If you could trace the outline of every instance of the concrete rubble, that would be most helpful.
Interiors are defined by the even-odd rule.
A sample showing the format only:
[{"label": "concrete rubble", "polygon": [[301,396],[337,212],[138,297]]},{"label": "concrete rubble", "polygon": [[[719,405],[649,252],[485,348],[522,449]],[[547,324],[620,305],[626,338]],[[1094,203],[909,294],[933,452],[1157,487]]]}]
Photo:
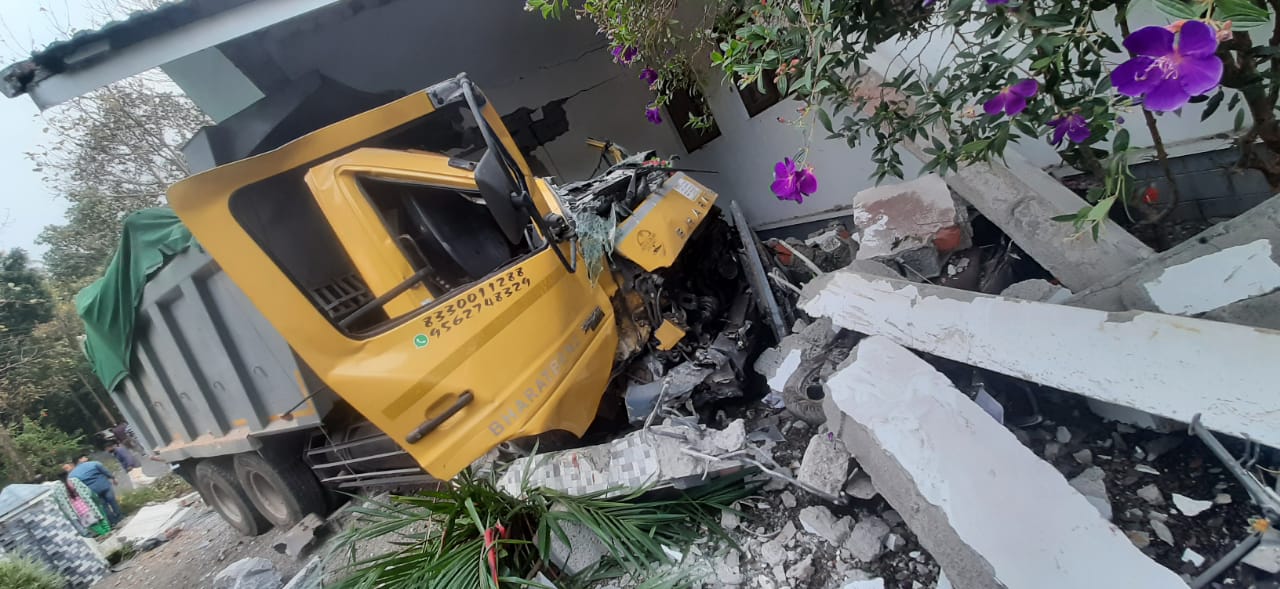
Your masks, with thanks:
[{"label": "concrete rubble", "polygon": [[797,475],[798,480],[833,497],[843,492],[851,456],[843,443],[828,434],[819,434],[811,436]]},{"label": "concrete rubble", "polygon": [[957,204],[945,182],[937,174],[929,174],[909,182],[873,187],[857,193],[853,199],[852,217],[858,228],[855,237],[859,243],[856,259],[896,262],[903,265],[905,275],[931,278],[939,276],[943,270],[942,264],[947,254],[970,247],[970,238],[965,209]]}]

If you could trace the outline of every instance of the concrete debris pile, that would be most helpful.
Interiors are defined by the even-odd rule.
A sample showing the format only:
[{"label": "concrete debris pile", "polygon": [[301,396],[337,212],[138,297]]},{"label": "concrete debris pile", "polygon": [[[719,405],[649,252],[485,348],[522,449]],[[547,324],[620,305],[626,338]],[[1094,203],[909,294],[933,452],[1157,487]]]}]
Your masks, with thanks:
[{"label": "concrete debris pile", "polygon": [[[833,545],[845,546],[858,524],[830,509],[849,501],[884,500],[945,569],[948,587],[1074,587],[1099,584],[1098,571],[1126,587],[1173,587],[1197,581],[1245,582],[1280,573],[1275,533],[1259,534],[1229,556],[1236,544],[1279,514],[1257,501],[1240,502],[1243,477],[1274,481],[1274,472],[1259,468],[1235,477],[1219,465],[1233,462],[1184,434],[1193,419],[1218,432],[1280,448],[1280,430],[1273,425],[1280,406],[1273,384],[1280,381],[1280,332],[1274,330],[1280,298],[1280,197],[1161,255],[1142,249],[1128,237],[1109,239],[1095,249],[1046,247],[1033,227],[1045,220],[1008,213],[1064,207],[1063,194],[1037,192],[1035,182],[1020,182],[1019,201],[1005,202],[975,194],[975,178],[959,178],[957,191],[983,201],[972,210],[935,177],[864,192],[854,198],[853,259],[842,268],[811,267],[807,277],[788,272],[801,291],[794,332],[759,357],[754,366],[767,385],[766,407],[779,407],[818,430],[809,447],[824,465],[816,475],[801,468],[797,477],[816,498],[841,499],[803,508],[790,524]],[[781,549],[777,541],[760,545],[766,562]],[[853,461],[830,450],[832,442],[842,442]],[[1045,541],[1027,543],[1028,525]],[[1248,469],[1259,462],[1256,454],[1243,460]],[[1128,260],[1129,269],[1116,269],[1116,260]]]}]

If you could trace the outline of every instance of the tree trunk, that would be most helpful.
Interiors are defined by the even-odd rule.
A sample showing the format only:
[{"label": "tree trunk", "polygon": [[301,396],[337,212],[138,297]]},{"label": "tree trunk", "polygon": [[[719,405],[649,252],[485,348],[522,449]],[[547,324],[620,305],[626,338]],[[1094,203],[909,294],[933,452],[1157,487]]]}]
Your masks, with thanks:
[{"label": "tree trunk", "polygon": [[110,409],[110,405],[99,396],[97,387],[81,373],[77,371],[77,375],[90,394],[98,405],[109,424],[113,426],[124,421],[122,418],[117,418]]}]

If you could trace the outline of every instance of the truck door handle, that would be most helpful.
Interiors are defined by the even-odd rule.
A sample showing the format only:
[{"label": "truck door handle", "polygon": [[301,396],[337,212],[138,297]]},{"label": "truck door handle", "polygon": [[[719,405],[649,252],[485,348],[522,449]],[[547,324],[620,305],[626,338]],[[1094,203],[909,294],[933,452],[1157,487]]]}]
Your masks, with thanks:
[{"label": "truck door handle", "polygon": [[406,435],[406,442],[410,444],[416,443],[433,431],[473,401],[474,396],[470,390],[463,392],[451,406],[435,417],[428,419]]}]

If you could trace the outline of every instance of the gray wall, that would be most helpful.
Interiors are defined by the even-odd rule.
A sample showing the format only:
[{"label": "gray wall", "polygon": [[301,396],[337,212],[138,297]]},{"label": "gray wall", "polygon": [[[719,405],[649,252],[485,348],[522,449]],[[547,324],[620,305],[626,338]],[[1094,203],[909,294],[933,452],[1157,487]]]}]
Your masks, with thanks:
[{"label": "gray wall", "polygon": [[[1239,150],[1233,148],[1172,158],[1170,164],[1182,198],[1171,216],[1173,221],[1197,221],[1234,217],[1270,198],[1273,194],[1262,173],[1251,169],[1239,169],[1234,167],[1239,158]],[[1146,162],[1132,166],[1136,186],[1155,184],[1163,199],[1171,197],[1172,193],[1162,167],[1156,162]]]}]

